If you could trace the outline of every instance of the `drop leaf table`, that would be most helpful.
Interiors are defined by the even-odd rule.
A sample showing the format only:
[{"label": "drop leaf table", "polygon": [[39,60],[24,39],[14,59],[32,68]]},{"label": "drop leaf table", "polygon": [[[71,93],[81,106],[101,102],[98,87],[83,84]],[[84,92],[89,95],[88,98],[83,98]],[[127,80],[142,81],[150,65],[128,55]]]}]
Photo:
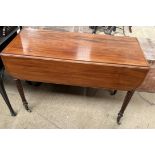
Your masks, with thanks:
[{"label": "drop leaf table", "polygon": [[136,38],[102,35],[97,35],[80,33],[70,32],[61,32],[57,31],[47,30],[33,29],[29,28],[27,29],[23,29],[7,47],[2,51],[1,56],[7,72],[16,80],[16,84],[26,110],[30,110],[23,91],[22,85],[20,80],[36,81],[40,82],[62,84],[72,85],[86,87],[100,88],[104,88],[114,90],[120,90],[127,91],[127,93],[120,111],[119,111],[117,119],[117,123],[120,124],[120,120],[133,94],[136,89],[143,81],[149,69],[149,66],[144,56],[142,51]]}]

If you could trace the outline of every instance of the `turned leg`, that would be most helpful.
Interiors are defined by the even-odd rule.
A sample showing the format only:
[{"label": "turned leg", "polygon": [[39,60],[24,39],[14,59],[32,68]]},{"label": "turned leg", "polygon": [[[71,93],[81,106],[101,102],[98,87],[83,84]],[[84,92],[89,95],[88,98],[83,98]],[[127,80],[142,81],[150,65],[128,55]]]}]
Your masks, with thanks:
[{"label": "turned leg", "polygon": [[17,88],[21,98],[24,106],[27,111],[30,112],[31,112],[31,111],[28,106],[28,102],[26,100],[23,89],[21,82],[19,79],[15,79]]},{"label": "turned leg", "polygon": [[120,121],[121,117],[123,117],[124,112],[126,108],[134,93],[134,90],[130,91],[128,91],[126,95],[122,106],[121,109],[118,114],[117,120],[117,124],[121,125],[119,124],[121,124]]},{"label": "turned leg", "polygon": [[2,79],[3,74],[2,76],[3,72],[0,77],[0,92],[8,107],[12,116],[16,116],[16,114],[13,109],[11,105],[5,90],[3,82],[3,77]]}]

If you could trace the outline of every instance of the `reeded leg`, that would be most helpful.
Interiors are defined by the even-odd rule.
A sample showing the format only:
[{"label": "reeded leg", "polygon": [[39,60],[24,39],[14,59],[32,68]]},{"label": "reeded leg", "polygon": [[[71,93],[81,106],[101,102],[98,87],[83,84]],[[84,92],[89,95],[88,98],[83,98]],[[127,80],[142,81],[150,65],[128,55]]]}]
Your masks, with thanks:
[{"label": "reeded leg", "polygon": [[16,114],[13,109],[11,105],[5,90],[3,82],[2,75],[0,77],[0,92],[8,107],[12,116],[16,116]]},{"label": "reeded leg", "polygon": [[134,90],[130,91],[128,91],[126,95],[122,106],[121,109],[118,114],[117,120],[117,124],[121,125],[119,124],[121,124],[120,121],[121,117],[123,117],[124,112],[126,108],[134,93]]},{"label": "reeded leg", "polygon": [[23,89],[21,82],[19,79],[15,79],[17,88],[21,98],[24,106],[27,111],[30,112],[31,112],[31,111],[28,106],[28,102],[26,100]]}]

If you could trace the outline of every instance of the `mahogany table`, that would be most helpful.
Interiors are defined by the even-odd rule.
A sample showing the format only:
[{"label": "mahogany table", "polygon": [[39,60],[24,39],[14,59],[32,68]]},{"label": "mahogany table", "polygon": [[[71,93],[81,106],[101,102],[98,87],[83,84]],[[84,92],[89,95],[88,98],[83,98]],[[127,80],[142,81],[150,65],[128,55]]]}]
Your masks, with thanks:
[{"label": "mahogany table", "polygon": [[127,93],[120,111],[119,111],[117,119],[117,123],[120,124],[120,120],[136,88],[141,84],[145,77],[149,69],[148,63],[146,61],[142,51],[136,38],[107,36],[89,34],[66,32],[60,32],[48,30],[28,29],[23,29],[9,45],[5,48],[1,54],[2,59],[4,63],[6,69],[9,74],[16,79],[16,83],[18,90],[23,102],[25,108],[30,111],[28,104],[25,98],[22,86],[20,80],[36,81],[41,82],[72,85],[87,87],[102,88],[116,90],[122,90],[127,91]]}]

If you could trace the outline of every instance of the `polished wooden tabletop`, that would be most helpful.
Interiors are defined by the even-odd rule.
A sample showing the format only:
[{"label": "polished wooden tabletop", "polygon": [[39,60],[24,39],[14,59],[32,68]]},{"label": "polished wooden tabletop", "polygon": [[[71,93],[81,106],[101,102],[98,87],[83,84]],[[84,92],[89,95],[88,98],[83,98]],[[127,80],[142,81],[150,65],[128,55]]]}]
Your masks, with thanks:
[{"label": "polished wooden tabletop", "polygon": [[114,89],[121,90],[134,90],[141,84],[145,77],[149,69],[147,62],[136,38],[107,36],[80,33],[66,32],[61,32],[48,30],[32,29],[23,29],[9,45],[2,51],[1,56],[7,72],[13,77],[17,79],[51,83],[72,85],[89,87],[100,88]]},{"label": "polished wooden tabletop", "polygon": [[89,61],[97,63],[105,63],[123,65],[139,66],[142,67],[148,66],[147,62],[144,57],[143,53],[136,38],[122,37],[117,36],[99,35],[89,34],[69,32],[61,32],[49,30],[45,30],[35,29],[27,28],[29,29],[23,29],[12,42],[8,45],[6,49],[4,49],[3,54],[28,56],[37,57],[45,57],[58,59],[62,59],[78,61]]}]

